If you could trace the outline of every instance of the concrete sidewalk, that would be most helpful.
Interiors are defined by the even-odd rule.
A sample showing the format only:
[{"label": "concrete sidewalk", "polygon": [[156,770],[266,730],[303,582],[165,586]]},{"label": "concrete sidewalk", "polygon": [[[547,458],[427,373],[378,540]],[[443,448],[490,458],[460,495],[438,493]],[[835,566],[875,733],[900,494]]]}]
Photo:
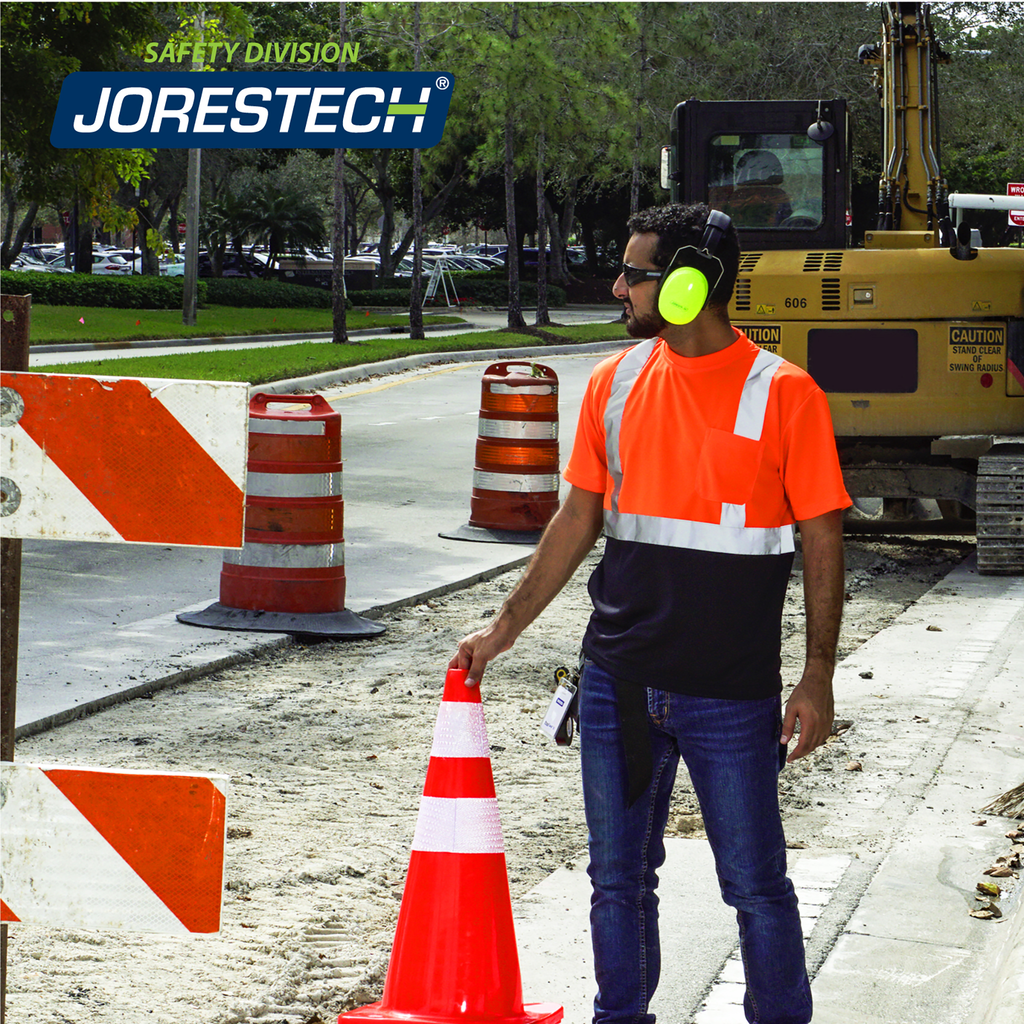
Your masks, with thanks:
[{"label": "concrete sidewalk", "polygon": [[[841,664],[836,679],[837,715],[853,719],[847,742],[863,765],[853,796],[822,792],[823,819],[816,841],[790,853],[791,876],[800,899],[817,1024],[1019,1024],[1024,1018],[1024,920],[1020,882],[1005,879],[1000,921],[970,917],[982,871],[1010,849],[1011,820],[980,814],[980,807],[1024,778],[1024,579],[978,576],[973,557]],[[670,1024],[744,1024],[742,976],[733,913],[720,902],[710,850],[702,840],[669,840],[667,861],[661,875],[663,971],[651,1011]],[[587,918],[590,890],[583,856],[573,870],[561,869],[516,906],[525,998],[564,1002],[567,1022],[581,1024],[591,1018],[594,989]]]}]

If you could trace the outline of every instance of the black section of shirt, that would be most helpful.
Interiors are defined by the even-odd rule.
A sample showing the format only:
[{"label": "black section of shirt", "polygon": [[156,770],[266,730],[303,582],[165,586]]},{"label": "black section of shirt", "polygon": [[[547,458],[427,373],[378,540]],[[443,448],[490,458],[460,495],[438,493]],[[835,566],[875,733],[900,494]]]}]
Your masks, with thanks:
[{"label": "black section of shirt", "polygon": [[781,692],[781,624],[783,604],[794,555],[737,555],[607,539],[604,557],[590,578],[589,589],[594,608],[583,643],[585,654],[615,678],[648,687],[690,695],[726,699],[763,699]]}]

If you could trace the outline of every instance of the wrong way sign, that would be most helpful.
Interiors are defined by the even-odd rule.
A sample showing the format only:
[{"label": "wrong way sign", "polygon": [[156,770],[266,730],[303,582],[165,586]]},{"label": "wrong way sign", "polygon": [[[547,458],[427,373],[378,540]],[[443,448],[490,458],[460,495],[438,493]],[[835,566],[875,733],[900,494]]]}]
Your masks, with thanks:
[{"label": "wrong way sign", "polygon": [[146,543],[237,548],[242,547],[247,448],[248,386],[244,383],[112,378],[22,372],[0,374],[0,434],[3,458],[0,533],[6,537]]},{"label": "wrong way sign", "polygon": [[1020,210],[1012,210],[1008,212],[1008,220],[1009,226],[1024,226],[1024,183],[1008,183],[1007,188],[1007,196],[1020,196],[1022,201]]}]

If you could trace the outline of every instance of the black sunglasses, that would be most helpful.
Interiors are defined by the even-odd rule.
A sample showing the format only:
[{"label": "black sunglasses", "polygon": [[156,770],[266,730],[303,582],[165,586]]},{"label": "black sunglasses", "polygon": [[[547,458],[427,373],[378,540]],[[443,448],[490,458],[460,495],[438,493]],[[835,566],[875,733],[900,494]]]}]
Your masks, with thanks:
[{"label": "black sunglasses", "polygon": [[623,276],[628,287],[633,287],[645,281],[652,280],[660,280],[664,274],[664,270],[654,270],[635,267],[624,262],[621,266],[621,276]]}]

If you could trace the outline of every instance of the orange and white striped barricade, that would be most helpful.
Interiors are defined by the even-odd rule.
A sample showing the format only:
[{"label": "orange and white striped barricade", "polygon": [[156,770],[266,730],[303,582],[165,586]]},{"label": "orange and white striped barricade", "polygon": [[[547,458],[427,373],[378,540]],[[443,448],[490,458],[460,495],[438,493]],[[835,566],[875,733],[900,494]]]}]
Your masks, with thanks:
[{"label": "orange and white striped barricade", "polygon": [[258,393],[251,398],[249,416],[249,448],[244,546],[238,551],[226,551],[220,578],[220,600],[199,612],[178,614],[180,622],[217,629],[288,633],[329,638],[357,638],[382,634],[386,627],[345,609],[345,589],[341,441],[341,416],[318,394],[281,395]]},{"label": "orange and white striped barricade", "polygon": [[479,687],[466,688],[464,670],[449,670],[445,681],[392,952],[381,1002],[341,1014],[338,1024],[400,1021],[406,1024],[443,1024],[447,1021],[480,1024],[559,1024],[564,1009],[556,1004],[523,1004],[519,960],[516,946],[504,848]]},{"label": "orange and white striped barricade", "polygon": [[3,797],[3,843],[0,852],[0,918],[5,924],[30,923],[55,928],[117,929],[175,934],[212,933],[220,930],[224,866],[227,777],[216,775],[164,774],[0,762]]},{"label": "orange and white striped barricade", "polygon": [[4,372],[0,377],[0,429],[5,457],[0,529],[4,537],[221,547],[239,547],[242,542],[245,472],[245,419],[248,385],[242,383],[97,377],[27,372]]},{"label": "orange and white striped barricade", "polygon": [[483,377],[470,506],[469,524],[439,535],[449,539],[507,543],[535,543],[559,507],[558,378],[554,370],[542,364],[525,361],[505,361],[488,366]]}]

